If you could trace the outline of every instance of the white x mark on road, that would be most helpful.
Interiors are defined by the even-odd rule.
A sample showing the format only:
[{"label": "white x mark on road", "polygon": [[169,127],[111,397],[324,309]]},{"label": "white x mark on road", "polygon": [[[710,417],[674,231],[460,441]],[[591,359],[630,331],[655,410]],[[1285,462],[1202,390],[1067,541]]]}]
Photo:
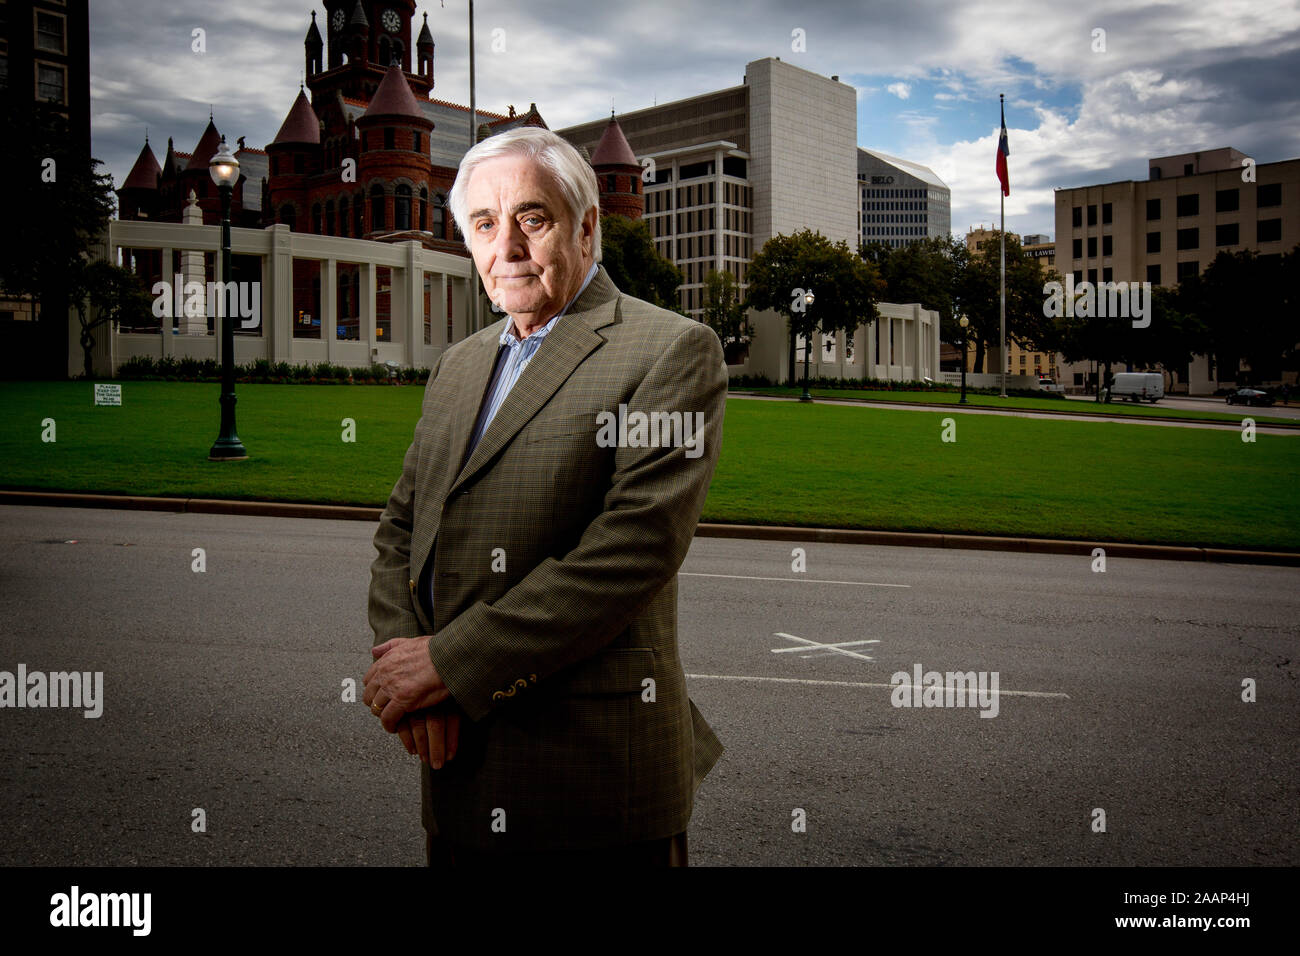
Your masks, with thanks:
[{"label": "white x mark on road", "polygon": [[776,636],[799,642],[801,646],[772,649],[773,653],[807,652],[821,650],[825,650],[866,661],[872,661],[873,657],[843,649],[850,647],[879,643],[879,640],[862,640],[833,643],[821,643],[782,632],[774,632]]}]

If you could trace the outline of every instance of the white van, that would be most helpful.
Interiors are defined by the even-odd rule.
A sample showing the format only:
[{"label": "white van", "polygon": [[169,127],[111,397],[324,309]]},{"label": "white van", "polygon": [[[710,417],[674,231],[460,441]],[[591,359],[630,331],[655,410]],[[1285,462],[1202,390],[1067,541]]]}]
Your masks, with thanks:
[{"label": "white van", "polygon": [[1109,392],[1108,400],[1122,398],[1135,402],[1145,400],[1153,403],[1164,397],[1163,380],[1163,373],[1138,373],[1123,372],[1114,374],[1113,383]]}]

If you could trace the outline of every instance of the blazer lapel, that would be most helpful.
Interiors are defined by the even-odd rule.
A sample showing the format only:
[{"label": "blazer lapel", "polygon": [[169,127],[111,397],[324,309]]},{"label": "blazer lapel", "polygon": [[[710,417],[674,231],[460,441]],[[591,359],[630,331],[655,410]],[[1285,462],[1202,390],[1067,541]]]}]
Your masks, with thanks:
[{"label": "blazer lapel", "polygon": [[[499,347],[498,334],[487,334],[474,347],[477,351],[468,358],[467,382],[463,390],[458,390],[445,427],[449,432],[448,454],[456,456],[454,461],[462,463],[481,402],[491,377]],[[413,529],[424,529],[436,524],[437,517],[434,511],[445,499],[448,488],[456,473],[448,462],[439,458],[421,463],[417,469],[416,483],[430,492],[417,495]],[[432,545],[432,535],[422,534],[412,536],[410,565],[415,574],[411,579],[420,582],[426,560]]]},{"label": "blazer lapel", "polygon": [[[458,395],[452,428],[449,449],[455,456],[455,465],[465,464],[468,445],[495,368],[500,347],[498,333],[484,336],[479,353],[473,356],[466,389]],[[442,483],[445,487],[456,476],[458,469],[447,466],[452,462],[441,463],[446,470]]]}]

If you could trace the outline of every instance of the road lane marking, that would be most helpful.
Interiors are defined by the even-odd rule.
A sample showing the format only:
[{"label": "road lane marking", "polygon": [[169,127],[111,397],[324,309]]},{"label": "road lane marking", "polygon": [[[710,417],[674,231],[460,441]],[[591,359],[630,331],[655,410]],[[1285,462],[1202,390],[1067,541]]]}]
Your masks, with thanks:
[{"label": "road lane marking", "polygon": [[813,651],[821,649],[830,650],[843,655],[866,661],[873,661],[872,657],[842,649],[851,646],[879,643],[879,640],[864,640],[835,643],[823,643],[807,639],[783,632],[775,632],[775,636],[781,637],[800,642],[802,646],[773,649],[773,653],[797,651]]},{"label": "road lane marking", "polygon": [[[911,689],[912,685],[902,685],[887,683],[855,682],[757,676],[736,675],[688,674],[684,675],[689,679],[747,682],[766,682],[821,686],[827,686],[893,690],[901,686]],[[988,692],[1006,696],[1071,699],[1069,694],[1058,692],[997,690]]]},{"label": "road lane marking", "polygon": [[815,583],[896,588],[910,588],[911,585],[869,582],[813,579],[791,577],[784,578],[774,577],[764,577],[694,572],[678,572],[680,576],[693,576],[742,580],[781,582]]}]

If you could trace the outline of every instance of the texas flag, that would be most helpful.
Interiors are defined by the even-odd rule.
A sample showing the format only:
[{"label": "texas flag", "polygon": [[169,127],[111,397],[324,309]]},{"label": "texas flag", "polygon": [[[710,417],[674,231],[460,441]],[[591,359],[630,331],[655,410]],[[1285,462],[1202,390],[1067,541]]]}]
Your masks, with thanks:
[{"label": "texas flag", "polygon": [[1001,129],[996,160],[996,172],[1001,185],[1003,196],[1008,196],[1010,191],[1007,159],[1009,155],[1009,150],[1004,108],[1000,110],[1002,115]]}]

